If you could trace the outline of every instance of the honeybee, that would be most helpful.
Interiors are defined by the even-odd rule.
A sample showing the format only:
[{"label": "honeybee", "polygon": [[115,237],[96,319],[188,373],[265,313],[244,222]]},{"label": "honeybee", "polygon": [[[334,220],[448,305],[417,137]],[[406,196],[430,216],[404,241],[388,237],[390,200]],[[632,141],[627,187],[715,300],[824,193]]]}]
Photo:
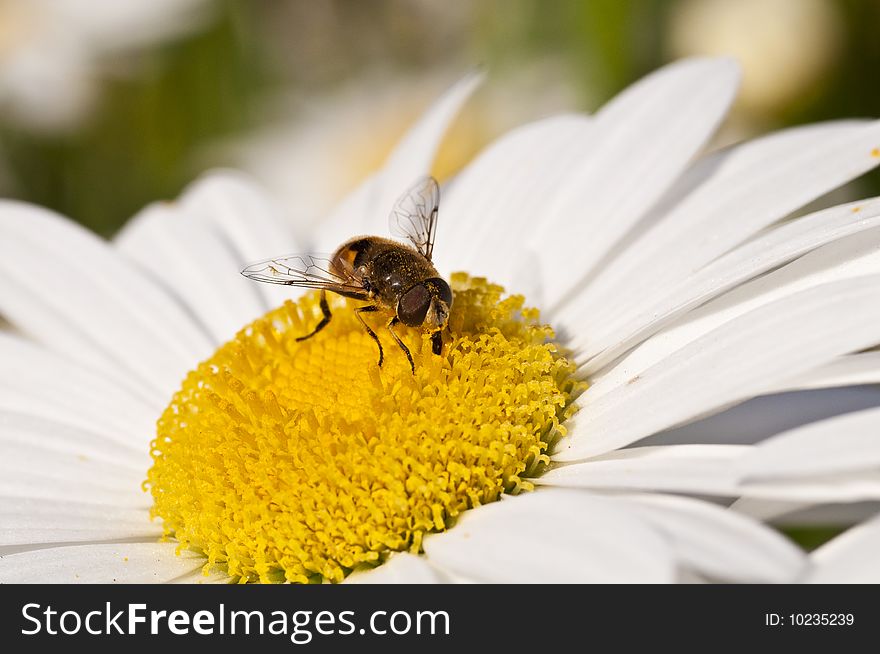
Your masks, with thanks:
[{"label": "honeybee", "polygon": [[389,220],[392,233],[406,238],[410,244],[376,236],[359,236],[346,241],[328,258],[314,255],[292,255],[266,260],[249,265],[241,271],[244,276],[262,282],[317,289],[321,291],[319,306],[323,316],[311,332],[296,339],[302,341],[315,337],[330,321],[332,316],[326,296],[327,291],[369,303],[355,309],[355,315],[376,343],[379,351],[378,366],[382,367],[384,356],[382,345],[374,330],[364,320],[363,313],[379,312],[391,317],[385,326],[407,358],[414,374],[415,368],[411,352],[393,329],[399,323],[431,333],[433,353],[439,355],[442,350],[442,330],[446,327],[453,300],[451,288],[432,265],[432,257],[440,197],[438,184],[434,178],[428,177],[420,180],[398,199],[391,212]]}]

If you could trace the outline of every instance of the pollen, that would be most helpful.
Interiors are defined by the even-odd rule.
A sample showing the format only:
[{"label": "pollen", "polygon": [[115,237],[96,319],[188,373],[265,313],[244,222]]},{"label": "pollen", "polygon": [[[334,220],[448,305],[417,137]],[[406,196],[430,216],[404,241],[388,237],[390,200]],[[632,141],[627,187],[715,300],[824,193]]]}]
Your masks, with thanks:
[{"label": "pollen", "polygon": [[537,310],[525,308],[522,296],[504,296],[502,287],[458,273],[452,279],[454,301],[441,355],[433,354],[429,335],[400,326],[398,333],[414,355],[415,373],[377,315],[374,327],[386,350],[383,368],[377,367],[377,347],[353,313],[358,303],[333,296],[331,323],[314,337],[298,343],[296,338],[310,332],[321,316],[317,293],[290,301],[247,326],[189,374],[158,421],[146,486],[153,496],[152,516],[162,519],[166,537],[178,540],[180,550],[194,550],[207,556],[206,569],[217,566],[241,582],[341,582],[353,569],[379,565],[393,551],[420,552],[424,535],[449,529],[464,511],[498,499],[503,494],[532,490],[530,479],[548,463],[547,449],[565,433],[563,423],[576,409],[574,399],[583,387],[549,327],[540,323]]}]

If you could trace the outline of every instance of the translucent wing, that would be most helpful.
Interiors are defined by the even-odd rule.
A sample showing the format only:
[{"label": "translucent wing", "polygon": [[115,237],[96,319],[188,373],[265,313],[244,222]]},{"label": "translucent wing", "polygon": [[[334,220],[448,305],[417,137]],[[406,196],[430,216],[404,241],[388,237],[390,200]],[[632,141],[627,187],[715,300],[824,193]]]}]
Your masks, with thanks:
[{"label": "translucent wing", "polygon": [[420,180],[398,199],[391,213],[389,220],[391,232],[398,236],[407,238],[424,257],[431,261],[435,236],[440,195],[437,181],[432,177],[427,177]]},{"label": "translucent wing", "polygon": [[364,286],[355,279],[333,272],[329,258],[322,256],[297,254],[259,261],[248,266],[241,271],[242,275],[256,281],[292,286],[326,290],[349,296],[366,296]]}]

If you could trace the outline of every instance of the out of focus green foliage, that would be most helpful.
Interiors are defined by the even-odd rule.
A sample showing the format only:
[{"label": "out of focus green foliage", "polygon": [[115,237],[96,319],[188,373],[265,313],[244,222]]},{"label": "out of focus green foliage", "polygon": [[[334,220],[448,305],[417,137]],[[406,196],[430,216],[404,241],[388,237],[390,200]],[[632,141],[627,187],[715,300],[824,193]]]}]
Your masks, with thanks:
[{"label": "out of focus green foliage", "polygon": [[73,132],[56,135],[11,128],[2,129],[2,147],[13,176],[14,191],[17,197],[53,208],[102,233],[109,234],[147,202],[175,196],[193,174],[191,156],[201,144],[253,125],[253,110],[268,82],[259,36],[243,3],[226,3],[216,21],[199,33],[140,55],[134,63],[138,72],[133,78],[107,79],[94,112]]},{"label": "out of focus green foliage", "polygon": [[813,551],[844,532],[846,528],[840,527],[826,527],[809,526],[805,527],[791,527],[781,529],[781,532],[806,551]]},{"label": "out of focus green foliage", "polygon": [[[515,70],[533,60],[550,58],[568,70],[583,109],[591,110],[628,84],[674,57],[669,27],[682,2],[671,0],[485,0],[474,2],[435,0],[349,0],[248,3],[226,0],[214,2],[214,17],[199,30],[132,55],[134,75],[102,79],[101,94],[92,112],[76,129],[59,134],[47,134],[0,123],[0,151],[5,162],[7,195],[53,208],[104,234],[110,234],[147,202],[174,196],[205,166],[204,147],[259,126],[274,96],[317,93],[376,68],[417,74],[435,67],[463,70],[484,63],[490,72]],[[796,99],[752,117],[761,130],[797,123],[854,116],[880,116],[880,38],[880,1],[844,0],[833,3],[842,27],[832,67]],[[868,179],[867,192],[880,193],[880,179],[876,174]]]}]

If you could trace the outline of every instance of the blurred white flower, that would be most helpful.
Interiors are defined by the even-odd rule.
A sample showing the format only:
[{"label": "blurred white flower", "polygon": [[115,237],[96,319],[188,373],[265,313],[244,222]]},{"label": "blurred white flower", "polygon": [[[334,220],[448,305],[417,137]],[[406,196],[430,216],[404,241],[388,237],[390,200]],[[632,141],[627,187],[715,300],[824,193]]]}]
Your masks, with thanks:
[{"label": "blurred white flower", "polygon": [[695,55],[727,55],[735,57],[743,67],[743,84],[738,100],[747,111],[763,113],[777,109],[810,92],[810,88],[828,71],[836,56],[842,35],[840,18],[835,3],[828,0],[684,0],[673,7],[669,29],[669,49],[672,57]]},{"label": "blurred white flower", "polygon": [[0,0],[0,107],[5,119],[35,130],[59,130],[71,127],[87,112],[95,96],[98,77],[110,66],[118,71],[118,56],[182,34],[201,24],[207,15],[207,0]]},{"label": "blurred white flower", "polygon": [[[250,173],[265,186],[295,220],[298,235],[305,236],[311,232],[315,221],[325,216],[337,201],[366,177],[377,171],[403,134],[406,126],[414,121],[454,76],[440,71],[414,77],[383,71],[376,71],[327,94],[284,103],[271,111],[284,114],[282,119],[270,119],[271,126],[232,144],[218,148],[237,167]],[[457,118],[443,142],[432,167],[432,174],[442,181],[464,166],[470,158],[493,139],[519,124],[572,107],[575,101],[571,89],[559,66],[543,63],[530,66],[513,75],[494,77],[491,83],[479,90]]]}]

